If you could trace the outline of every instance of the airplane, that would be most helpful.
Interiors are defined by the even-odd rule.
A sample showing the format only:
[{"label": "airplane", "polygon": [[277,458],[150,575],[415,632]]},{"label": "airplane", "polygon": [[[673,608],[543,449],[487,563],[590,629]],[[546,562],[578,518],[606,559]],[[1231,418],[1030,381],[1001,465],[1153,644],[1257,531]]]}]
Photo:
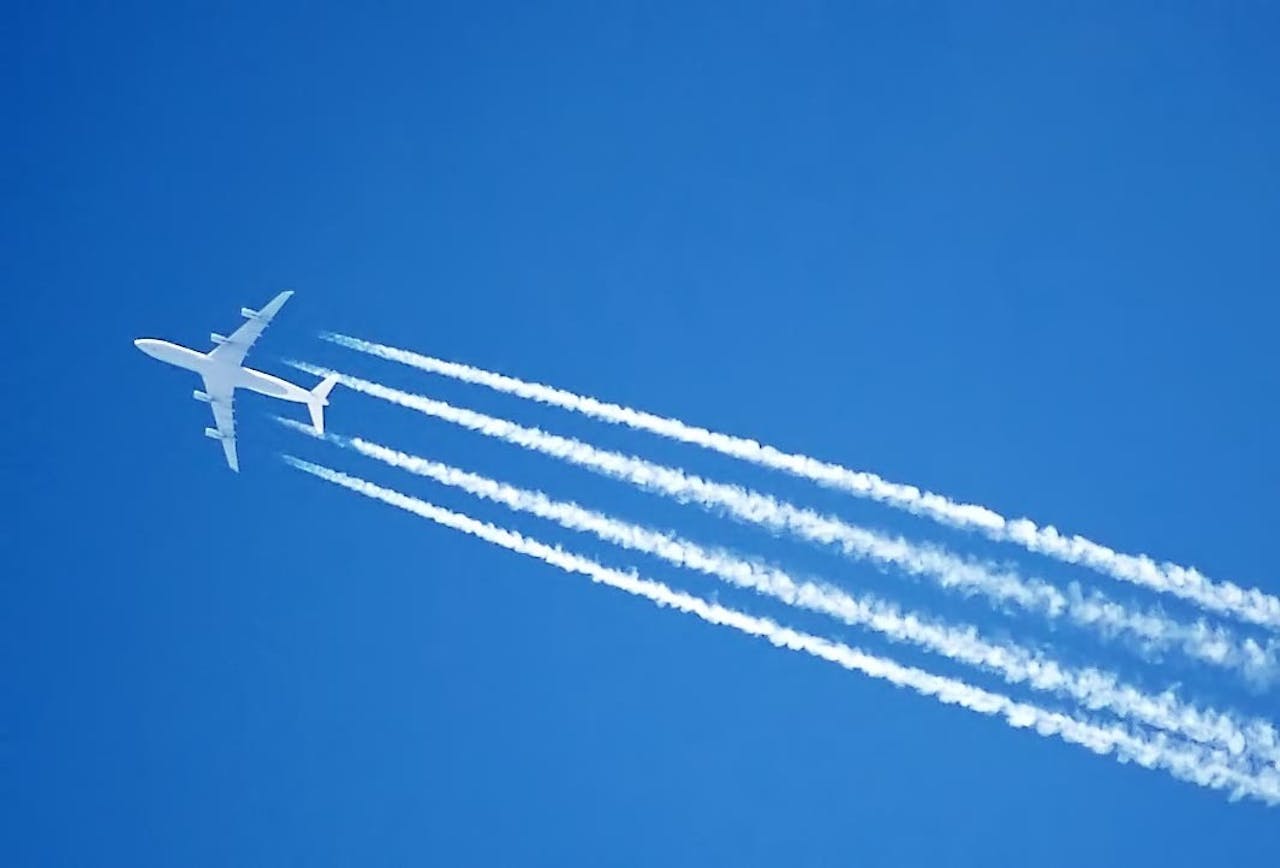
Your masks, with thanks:
[{"label": "airplane", "polygon": [[193,392],[194,399],[211,405],[215,427],[205,429],[205,436],[221,441],[228,466],[235,472],[239,472],[233,410],[233,396],[236,388],[243,388],[283,400],[307,405],[314,428],[319,434],[324,432],[323,408],[329,404],[328,397],[337,380],[336,376],[326,377],[310,391],[277,377],[243,366],[245,356],[272,319],[294,292],[284,290],[258,311],[243,307],[239,313],[248,320],[229,336],[214,333],[209,337],[215,346],[206,354],[162,340],[143,338],[134,341],[135,346],[148,355],[166,363],[198,373],[202,377],[204,389]]}]

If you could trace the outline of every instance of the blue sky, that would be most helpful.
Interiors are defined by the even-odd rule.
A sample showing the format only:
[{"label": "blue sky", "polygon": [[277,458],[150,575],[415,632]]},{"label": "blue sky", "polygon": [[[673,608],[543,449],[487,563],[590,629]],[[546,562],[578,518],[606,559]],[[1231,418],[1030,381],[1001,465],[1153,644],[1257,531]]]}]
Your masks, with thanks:
[{"label": "blue sky", "polygon": [[[1280,593],[1273,557],[1277,437],[1275,329],[1280,217],[1280,16],[1262,4],[1039,4],[1033,13],[1010,4],[384,4],[363,13],[306,3],[257,13],[208,5],[49,4],[12,11],[4,41],[3,272],[10,302],[3,450],[8,503],[0,704],[0,849],[8,865],[793,864],[1266,864],[1280,843],[1280,815],[907,694],[553,571],[290,472],[273,457],[289,449],[709,594],[711,586],[303,441],[266,419],[281,408],[256,395],[239,399],[242,475],[225,471],[190,377],[138,354],[131,340],[152,335],[200,347],[283,287],[298,291],[250,360],[279,374],[286,356],[310,359],[773,491],[886,528],[987,552],[976,540],[718,458],[366,360],[315,339],[331,328],[558,384],[875,471]],[[708,540],[721,540],[1000,631],[1029,625],[612,485],[337,390],[330,425]],[[1141,668],[1126,651],[1031,627],[1030,634],[1275,718],[1278,695],[1237,690],[1192,667]],[[1098,578],[1117,598],[1152,601]]]}]

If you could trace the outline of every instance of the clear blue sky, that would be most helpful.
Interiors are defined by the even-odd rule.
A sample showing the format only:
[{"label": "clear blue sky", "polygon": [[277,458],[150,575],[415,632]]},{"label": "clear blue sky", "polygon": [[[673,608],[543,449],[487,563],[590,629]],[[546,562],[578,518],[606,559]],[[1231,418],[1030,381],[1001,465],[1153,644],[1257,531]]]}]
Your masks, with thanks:
[{"label": "clear blue sky", "polygon": [[[226,471],[189,378],[136,352],[134,337],[160,336],[197,346],[284,287],[298,290],[251,360],[281,374],[283,356],[322,361],[773,490],[900,531],[934,530],[759,471],[354,357],[314,338],[327,327],[533,377],[782,444],[1280,592],[1275,562],[1280,188],[1280,16],[1266,4],[797,4],[383,4],[359,14],[309,3],[250,13],[222,4],[20,4],[3,35],[2,265],[8,309],[1,442],[7,503],[0,633],[0,861],[9,866],[396,865],[938,865],[1275,864],[1280,814],[1081,752],[675,615],[434,527],[287,470],[273,455],[288,448],[624,564],[617,554],[299,440],[265,418],[281,408],[256,395],[239,399],[242,475]],[[643,520],[733,542],[959,617],[982,619],[981,609],[695,515],[337,390],[329,424]],[[1223,693],[1256,712],[1280,712],[1276,694]],[[1166,672],[1218,698],[1203,672]],[[646,563],[655,575],[710,593],[707,585]],[[987,623],[1016,632],[1028,625],[987,613]]]}]

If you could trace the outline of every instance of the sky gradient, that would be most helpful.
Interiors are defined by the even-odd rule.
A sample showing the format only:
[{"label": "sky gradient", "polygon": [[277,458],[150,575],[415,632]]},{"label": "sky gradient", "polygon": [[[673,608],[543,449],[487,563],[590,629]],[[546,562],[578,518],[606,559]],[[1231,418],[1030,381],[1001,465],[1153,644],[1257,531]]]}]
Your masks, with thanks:
[{"label": "sky gradient", "polygon": [[[0,861],[7,865],[893,865],[1270,864],[1280,844],[1280,815],[975,716],[647,604],[449,532],[289,470],[275,455],[294,452],[748,609],[755,600],[308,441],[268,419],[303,411],[252,395],[237,398],[242,474],[227,472],[190,376],[142,356],[131,341],[156,336],[199,348],[285,287],[298,291],[248,362],[311,386],[285,359],[311,361],[769,491],[879,527],[1029,564],[1052,579],[1087,578],[1124,601],[1152,596],[733,461],[358,356],[316,338],[326,328],[548,382],[872,471],[1280,594],[1275,552],[1280,208],[1280,15],[1265,5],[1145,4],[804,4],[382,4],[367,13],[310,3],[253,13],[203,4],[39,4],[12,11],[4,36],[3,269],[10,313],[3,456],[9,502],[0,626]],[[849,585],[1132,669],[1276,719],[1280,701],[1180,663],[1144,670],[1126,650],[1044,628],[476,437],[338,388],[328,425],[709,542],[733,545]],[[963,671],[797,614],[793,622],[951,673]]]}]

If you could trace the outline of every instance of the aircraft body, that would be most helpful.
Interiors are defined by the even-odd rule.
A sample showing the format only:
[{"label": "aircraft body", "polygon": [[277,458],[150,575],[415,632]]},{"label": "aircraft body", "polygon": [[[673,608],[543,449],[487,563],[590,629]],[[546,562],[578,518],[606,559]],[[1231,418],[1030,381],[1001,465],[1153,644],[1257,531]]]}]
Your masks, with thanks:
[{"label": "aircraft body", "polygon": [[308,390],[277,377],[242,365],[245,356],[272,319],[293,293],[287,290],[279,294],[260,310],[240,309],[247,321],[229,336],[212,333],[213,350],[204,353],[162,340],[147,338],[135,340],[135,345],[146,354],[166,363],[195,372],[202,377],[204,389],[193,392],[194,398],[210,405],[216,426],[204,429],[206,436],[221,441],[227,462],[231,469],[238,472],[233,403],[235,389],[242,388],[290,402],[305,404],[308,408],[313,426],[320,434],[324,431],[323,408],[328,405],[328,396],[336,381],[336,377],[327,377],[312,389]]}]

